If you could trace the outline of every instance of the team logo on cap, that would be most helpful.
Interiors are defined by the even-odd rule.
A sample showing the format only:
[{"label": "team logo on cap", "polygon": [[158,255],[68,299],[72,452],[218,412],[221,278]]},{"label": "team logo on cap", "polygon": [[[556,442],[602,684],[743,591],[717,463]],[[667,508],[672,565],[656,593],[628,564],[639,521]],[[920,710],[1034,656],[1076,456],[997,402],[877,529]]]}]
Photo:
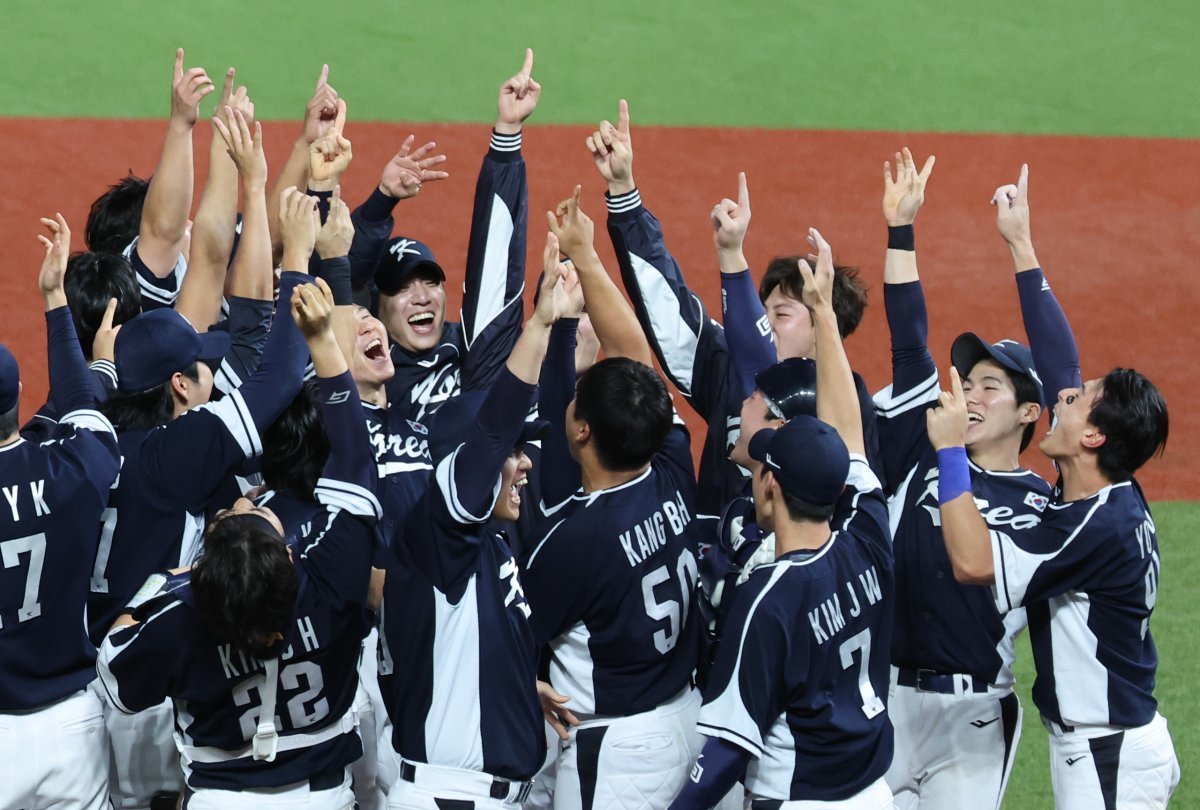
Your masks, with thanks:
[{"label": "team logo on cap", "polygon": [[415,248],[416,241],[402,238],[389,248],[389,252],[398,258],[403,255],[420,255],[419,249]]}]

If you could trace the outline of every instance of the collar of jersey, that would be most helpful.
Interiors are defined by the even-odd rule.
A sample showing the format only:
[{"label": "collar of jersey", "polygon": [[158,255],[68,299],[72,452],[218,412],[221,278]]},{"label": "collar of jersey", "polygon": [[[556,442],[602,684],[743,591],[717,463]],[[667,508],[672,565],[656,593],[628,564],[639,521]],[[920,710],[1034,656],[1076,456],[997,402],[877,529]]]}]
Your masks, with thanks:
[{"label": "collar of jersey", "polygon": [[0,453],[6,452],[27,442],[23,437],[18,437],[18,439],[10,444],[0,447]]},{"label": "collar of jersey", "polygon": [[[1127,481],[1112,483],[1104,487],[1092,495],[1085,498],[1067,502],[1060,501],[1056,502],[1053,499],[1048,505],[1050,509],[1061,510],[1069,508],[1075,505],[1087,503],[1098,499],[1102,503],[1106,502],[1114,489],[1131,486],[1132,480]],[[1061,497],[1061,481],[1060,485],[1056,487],[1054,493],[1055,497]]]},{"label": "collar of jersey", "polygon": [[968,454],[968,463],[971,471],[985,474],[990,476],[1019,477],[1029,475],[1038,475],[1032,471],[1021,467],[1015,470],[1007,471],[987,470],[977,465]]},{"label": "collar of jersey", "polygon": [[826,543],[816,549],[798,549],[788,552],[776,560],[774,564],[807,565],[824,556],[833,546],[839,535],[839,531],[833,531]]},{"label": "collar of jersey", "polygon": [[653,462],[647,468],[645,472],[635,478],[612,487],[585,492],[582,489],[571,497],[578,500],[587,500],[589,503],[602,495],[618,491],[630,487],[639,483],[649,476],[653,468]]}]

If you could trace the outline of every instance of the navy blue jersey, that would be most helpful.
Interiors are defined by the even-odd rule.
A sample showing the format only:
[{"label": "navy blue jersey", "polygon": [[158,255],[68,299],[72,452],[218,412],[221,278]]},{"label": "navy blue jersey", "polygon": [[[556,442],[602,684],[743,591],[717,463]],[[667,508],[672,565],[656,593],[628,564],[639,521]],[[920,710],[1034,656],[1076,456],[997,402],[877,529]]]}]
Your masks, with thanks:
[{"label": "navy blue jersey", "polygon": [[479,390],[487,388],[503,366],[514,345],[522,323],[527,221],[527,183],[520,136],[503,136],[493,133],[490,148],[483,162],[476,187],[464,285],[462,323],[445,322],[440,344],[425,353],[413,354],[393,343],[390,351],[396,374],[387,384],[388,404],[399,414],[418,422],[427,421],[441,403],[473,384]]},{"label": "navy blue jersey", "polygon": [[1012,535],[991,531],[997,606],[1004,612],[1025,605],[1037,674],[1032,699],[1043,716],[1061,724],[1136,727],[1152,721],[1157,707],[1153,694],[1158,657],[1149,624],[1157,598],[1161,563],[1155,524],[1137,482],[1129,481],[1107,486],[1089,498],[1065,503],[1055,499],[1037,529]]},{"label": "navy blue jersey", "polygon": [[409,517],[386,579],[379,667],[381,691],[394,725],[393,746],[405,760],[483,772],[519,782],[533,778],[546,754],[543,718],[536,692],[538,655],[517,564],[505,533],[490,525],[491,513],[500,493],[501,470],[516,441],[534,389],[504,372],[479,413],[486,426],[463,437],[465,443],[438,464],[433,483]]},{"label": "navy blue jersey", "polygon": [[241,386],[256,370],[268,336],[274,307],[271,301],[238,297],[230,297],[225,300],[227,311],[225,320],[211,327],[215,330],[227,331],[231,337],[230,349],[218,368],[214,370],[214,387],[224,395]]},{"label": "navy blue jersey", "polygon": [[[59,410],[51,397],[20,430],[21,436],[31,442],[38,443],[50,440],[58,420]],[[117,378],[115,365],[111,360],[93,360],[89,365],[95,403],[104,403],[117,388]]]},{"label": "navy blue jersey", "polygon": [[[895,485],[889,500],[892,533],[894,538],[897,602],[891,661],[897,666],[933,670],[937,672],[969,674],[984,682],[1007,688],[1013,684],[1014,637],[1025,625],[1019,610],[1002,617],[995,607],[990,586],[960,584],[956,582],[942,535],[938,495],[938,465],[936,452],[927,438],[926,411],[937,403],[939,388],[936,367],[923,341],[913,336],[925,333],[926,313],[919,281],[902,284],[885,284],[884,291],[893,338],[893,384],[876,395],[881,446],[889,480]],[[989,530],[1016,537],[1037,528],[1050,498],[1051,488],[1040,476],[1028,470],[989,471],[970,463],[972,493]]]},{"label": "navy blue jersey", "polygon": [[891,550],[884,496],[864,457],[852,454],[850,476],[831,523],[835,532],[821,549],[794,551],[780,556],[776,562],[758,567],[737,591],[730,619],[707,685],[697,729],[707,736],[719,737],[751,753],[755,759],[746,770],[745,787],[755,798],[834,801],[849,798],[883,776],[892,761],[893,731],[885,709],[890,670],[887,658],[894,600]]},{"label": "navy blue jersey", "polygon": [[[731,356],[723,326],[710,316],[698,296],[689,288],[677,262],[667,248],[659,221],[643,206],[638,189],[607,199],[609,215],[608,228],[620,268],[622,281],[662,370],[709,427],[700,457],[697,497],[697,519],[708,524],[701,539],[704,544],[715,542],[716,523],[724,505],[740,494],[749,473],[727,458],[739,435],[741,409],[746,393],[738,362]],[[876,448],[873,411],[866,387],[856,375],[869,456],[874,463]],[[760,308],[757,314],[744,315],[752,322],[764,316]],[[769,330],[763,339],[770,345]]]},{"label": "navy blue jersey", "polygon": [[114,705],[123,712],[137,712],[172,697],[185,775],[190,788],[247,789],[276,787],[306,780],[312,774],[346,766],[363,754],[354,711],[359,650],[368,628],[364,613],[373,545],[373,526],[380,514],[358,402],[349,373],[322,382],[321,398],[333,450],[314,493],[324,512],[294,548],[299,585],[291,627],[275,648],[280,650],[274,724],[280,737],[274,762],[253,759],[251,743],[259,726],[265,677],[265,662],[245,656],[215,639],[206,631],[191,595],[190,572],[158,578],[133,614],[139,623],[116,630],[105,638],[98,664],[99,676]]},{"label": "navy blue jersey", "polygon": [[695,521],[695,484],[688,433],[677,423],[645,472],[624,484],[588,493],[580,490],[565,501],[546,510],[543,538],[525,560],[525,590],[533,612],[531,619],[537,642],[550,645],[550,680],[556,690],[571,697],[571,710],[578,716],[625,716],[644,712],[666,703],[690,685],[697,662],[702,623],[696,607],[698,525]]},{"label": "navy blue jersey", "polygon": [[144,263],[137,250],[138,236],[121,253],[128,260],[136,275],[142,300],[142,311],[147,312],[160,308],[174,307],[187,269],[187,256],[181,253],[170,273],[161,279]]},{"label": "navy blue jersey", "polygon": [[29,710],[57,701],[80,689],[94,678],[95,649],[88,639],[83,619],[95,529],[120,465],[116,434],[108,420],[95,410],[73,410],[54,426],[49,440],[39,445],[20,438],[0,448],[0,487],[5,499],[0,511],[0,712]]},{"label": "navy blue jersey", "polygon": [[386,409],[365,402],[362,406],[375,462],[378,481],[377,489],[383,509],[383,516],[379,524],[379,530],[385,545],[392,545],[402,530],[408,514],[428,487],[433,467],[428,444],[428,432],[425,426],[405,417],[403,404],[396,408],[390,399]]}]

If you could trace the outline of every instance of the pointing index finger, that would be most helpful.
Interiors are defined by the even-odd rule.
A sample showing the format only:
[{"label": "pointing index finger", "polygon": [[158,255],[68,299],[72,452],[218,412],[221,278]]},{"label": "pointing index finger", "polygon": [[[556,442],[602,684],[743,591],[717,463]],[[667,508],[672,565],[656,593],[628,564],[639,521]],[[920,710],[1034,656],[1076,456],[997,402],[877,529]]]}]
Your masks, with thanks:
[{"label": "pointing index finger", "polygon": [[619,100],[619,117],[618,130],[623,134],[629,134],[630,119],[628,102],[624,99]]},{"label": "pointing index finger", "polygon": [[532,48],[526,48],[524,63],[522,68],[520,74],[526,77],[530,76],[532,70],[534,57]]},{"label": "pointing index finger", "polygon": [[315,89],[319,91],[323,86],[327,85],[327,81],[329,72],[329,68],[328,64],[323,64]]},{"label": "pointing index finger", "polygon": [[347,106],[345,101],[339,97],[336,103],[337,110],[335,120],[332,128],[339,134],[343,133],[346,119]]},{"label": "pointing index finger", "polygon": [[949,373],[951,385],[951,392],[953,399],[956,404],[965,404],[965,397],[960,377],[956,367],[952,365]]},{"label": "pointing index finger", "polygon": [[1028,165],[1023,163],[1020,173],[1017,185],[1017,200],[1022,203],[1028,203]]},{"label": "pointing index finger", "polygon": [[184,50],[181,48],[177,48],[174,66],[174,80],[177,84],[182,78],[183,74],[183,68]]},{"label": "pointing index finger", "polygon": [[738,207],[744,209],[749,209],[749,196],[746,173],[744,172],[739,172],[739,186]]}]

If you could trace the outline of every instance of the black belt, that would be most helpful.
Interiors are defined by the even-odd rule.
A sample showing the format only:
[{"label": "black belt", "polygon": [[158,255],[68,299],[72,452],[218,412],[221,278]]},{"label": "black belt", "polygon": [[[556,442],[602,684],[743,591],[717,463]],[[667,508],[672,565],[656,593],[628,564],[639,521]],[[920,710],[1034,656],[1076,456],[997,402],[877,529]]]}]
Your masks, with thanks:
[{"label": "black belt", "polygon": [[[333,767],[315,774],[308,778],[307,782],[309,790],[313,792],[336,789],[342,785],[345,779],[345,767]],[[150,804],[151,810],[162,808],[166,810],[172,810],[176,807],[180,794],[176,793],[160,792],[153,796]],[[183,792],[183,808],[188,808],[189,802],[195,791],[186,785]],[[253,791],[253,788],[230,788],[236,792]]]},{"label": "black belt", "polygon": [[[489,797],[500,800],[509,800],[519,804],[524,802],[530,794],[533,784],[532,780],[520,782],[508,780],[493,776],[489,792]],[[411,783],[416,783],[417,764],[404,760],[400,764],[400,776],[402,780]],[[517,795],[510,798],[510,793],[515,786],[517,790]]]},{"label": "black belt", "polygon": [[912,687],[921,692],[929,692],[950,695],[964,693],[985,694],[989,689],[988,679],[966,674],[943,674],[932,670],[901,667],[898,670],[897,685]]}]

